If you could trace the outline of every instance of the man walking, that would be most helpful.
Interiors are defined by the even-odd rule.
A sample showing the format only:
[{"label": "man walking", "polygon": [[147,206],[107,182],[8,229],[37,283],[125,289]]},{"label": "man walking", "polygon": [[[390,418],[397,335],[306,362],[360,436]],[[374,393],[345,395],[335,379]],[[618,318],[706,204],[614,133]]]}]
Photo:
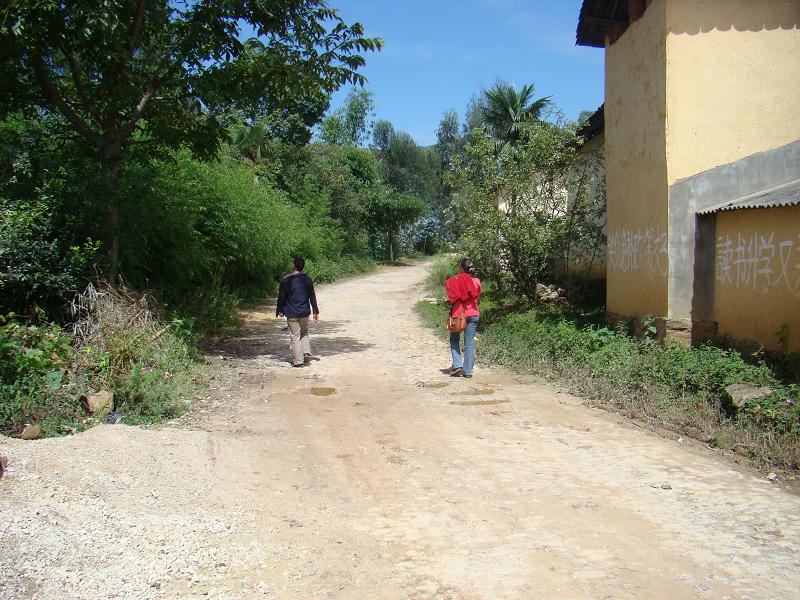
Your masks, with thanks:
[{"label": "man walking", "polygon": [[276,316],[281,317],[286,316],[290,335],[293,367],[303,367],[308,365],[312,356],[308,328],[309,317],[312,313],[315,321],[319,320],[319,311],[316,299],[313,283],[310,277],[303,272],[305,261],[302,257],[298,257],[293,260],[294,270],[284,277],[280,284],[277,302]]}]

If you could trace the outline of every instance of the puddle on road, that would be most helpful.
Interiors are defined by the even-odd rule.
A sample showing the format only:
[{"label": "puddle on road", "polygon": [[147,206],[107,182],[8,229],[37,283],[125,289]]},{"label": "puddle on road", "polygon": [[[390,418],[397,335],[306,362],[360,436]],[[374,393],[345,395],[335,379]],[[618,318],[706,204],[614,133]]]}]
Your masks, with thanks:
[{"label": "puddle on road", "polygon": [[486,400],[476,400],[454,401],[450,402],[451,405],[468,406],[473,406],[494,405],[508,403],[511,401],[509,400],[495,399],[494,400],[488,399]]},{"label": "puddle on road", "polygon": [[439,389],[447,387],[450,384],[447,382],[422,382],[418,383],[418,387]]},{"label": "puddle on road", "polygon": [[455,392],[454,391],[453,395],[470,395],[472,396],[489,395],[493,394],[498,390],[490,388],[471,388],[473,389],[463,391]]},{"label": "puddle on road", "polygon": [[310,393],[315,396],[328,396],[332,395],[336,393],[336,388],[330,387],[311,387]]}]

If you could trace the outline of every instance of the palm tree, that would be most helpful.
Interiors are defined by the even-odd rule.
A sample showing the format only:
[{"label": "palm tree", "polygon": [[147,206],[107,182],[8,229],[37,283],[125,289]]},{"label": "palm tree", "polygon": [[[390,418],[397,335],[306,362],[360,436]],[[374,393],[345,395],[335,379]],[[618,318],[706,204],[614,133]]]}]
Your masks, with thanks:
[{"label": "palm tree", "polygon": [[245,124],[241,124],[233,131],[232,145],[245,157],[255,162],[261,161],[262,157],[266,152],[267,145],[270,137],[268,129],[262,124],[256,123],[249,126]]},{"label": "palm tree", "polygon": [[550,103],[550,96],[533,100],[534,85],[524,85],[518,93],[514,86],[499,81],[492,89],[485,91],[485,99],[482,114],[482,120],[488,126],[490,134],[503,146],[507,144],[514,146],[520,140],[521,134],[520,126],[526,121],[540,119],[541,113]]}]

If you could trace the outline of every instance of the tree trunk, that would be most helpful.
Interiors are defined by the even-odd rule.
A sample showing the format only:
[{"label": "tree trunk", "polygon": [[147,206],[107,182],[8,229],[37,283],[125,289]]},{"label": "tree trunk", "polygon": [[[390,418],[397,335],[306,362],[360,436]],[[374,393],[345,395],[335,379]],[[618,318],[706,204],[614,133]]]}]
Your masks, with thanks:
[{"label": "tree trunk", "polygon": [[119,232],[119,208],[118,203],[115,197],[111,195],[111,202],[109,208],[109,223],[110,245],[108,279],[112,286],[115,286],[118,274],[119,252],[120,247]]},{"label": "tree trunk", "polygon": [[101,160],[103,184],[103,190],[106,196],[107,210],[107,222],[106,241],[109,253],[109,262],[106,274],[107,281],[112,287],[117,285],[118,269],[120,247],[119,183],[120,169],[122,161],[121,143],[113,141],[104,145],[101,151]]},{"label": "tree trunk", "polygon": [[388,245],[390,262],[394,262],[393,244],[394,242],[394,233],[390,231],[388,233],[387,231]]}]

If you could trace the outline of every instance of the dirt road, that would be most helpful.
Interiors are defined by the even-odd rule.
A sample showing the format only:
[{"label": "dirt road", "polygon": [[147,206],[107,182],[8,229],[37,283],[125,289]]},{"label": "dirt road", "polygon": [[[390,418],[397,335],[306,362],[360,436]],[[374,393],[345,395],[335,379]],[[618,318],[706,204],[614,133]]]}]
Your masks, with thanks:
[{"label": "dirt road", "polygon": [[211,399],[174,424],[152,429],[103,425],[75,437],[28,442],[0,439],[0,451],[10,458],[9,472],[0,483],[0,598],[79,598],[243,597],[373,599],[800,598],[800,500],[754,473],[736,469],[699,446],[669,440],[622,422],[622,418],[583,406],[578,398],[478,365],[473,380],[447,378],[438,371],[450,363],[445,343],[420,325],[413,311],[426,266],[396,268],[319,289],[322,320],[312,331],[313,350],[321,359],[308,369],[288,368],[287,337],[267,307],[250,315],[242,335],[217,347],[225,365]]}]

